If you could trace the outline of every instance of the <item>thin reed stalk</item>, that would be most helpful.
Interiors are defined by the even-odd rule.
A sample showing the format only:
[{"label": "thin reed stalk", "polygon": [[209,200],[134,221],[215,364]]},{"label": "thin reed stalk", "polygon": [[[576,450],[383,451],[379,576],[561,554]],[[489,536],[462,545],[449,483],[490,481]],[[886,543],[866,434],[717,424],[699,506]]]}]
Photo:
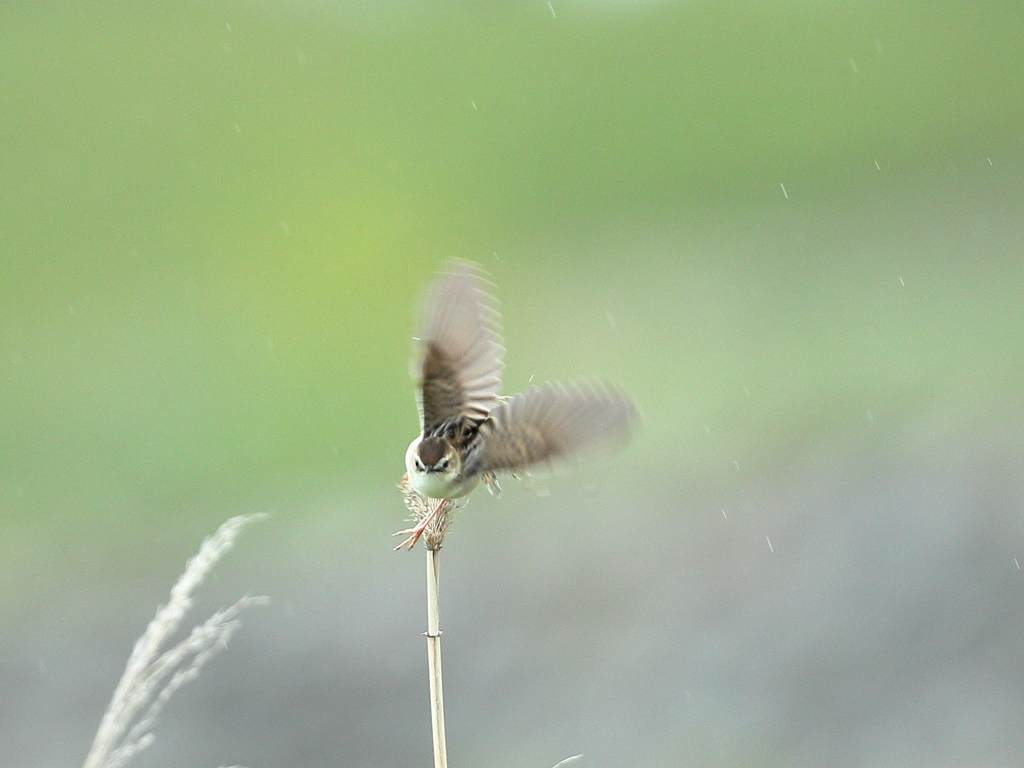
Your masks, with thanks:
[{"label": "thin reed stalk", "polygon": [[428,626],[426,634],[428,654],[428,667],[433,745],[434,763],[435,768],[447,768],[441,654],[441,637],[439,607],[439,550],[427,547],[426,551],[427,555],[427,622]]},{"label": "thin reed stalk", "polygon": [[428,669],[434,761],[434,768],[447,768],[447,761],[444,714],[441,655],[441,640],[439,598],[439,552],[458,505],[450,500],[426,499],[418,495],[405,476],[399,486],[412,521],[417,524],[415,528],[399,532],[395,535],[410,535],[398,548],[406,546],[412,549],[421,534],[427,554],[427,631]]}]

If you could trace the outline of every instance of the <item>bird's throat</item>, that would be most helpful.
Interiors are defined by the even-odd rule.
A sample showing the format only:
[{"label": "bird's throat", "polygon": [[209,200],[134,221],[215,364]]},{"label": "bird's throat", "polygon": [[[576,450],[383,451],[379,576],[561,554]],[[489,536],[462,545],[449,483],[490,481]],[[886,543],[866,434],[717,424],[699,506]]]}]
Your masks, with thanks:
[{"label": "bird's throat", "polygon": [[438,499],[447,499],[458,498],[467,494],[477,485],[480,477],[476,476],[470,478],[460,477],[456,473],[418,472],[410,472],[410,481],[415,491],[423,497]]}]

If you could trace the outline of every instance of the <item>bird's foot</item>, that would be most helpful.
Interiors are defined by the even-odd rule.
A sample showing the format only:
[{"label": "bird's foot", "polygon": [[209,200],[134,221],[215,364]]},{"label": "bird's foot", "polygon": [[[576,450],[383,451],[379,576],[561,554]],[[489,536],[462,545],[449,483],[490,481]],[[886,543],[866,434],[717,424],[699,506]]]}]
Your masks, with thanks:
[{"label": "bird's foot", "polygon": [[399,551],[407,545],[411,551],[428,526],[436,517],[440,511],[450,503],[447,499],[438,500],[432,511],[412,528],[401,530],[391,535],[395,536],[402,535],[407,535],[407,538],[394,548],[394,551]]}]

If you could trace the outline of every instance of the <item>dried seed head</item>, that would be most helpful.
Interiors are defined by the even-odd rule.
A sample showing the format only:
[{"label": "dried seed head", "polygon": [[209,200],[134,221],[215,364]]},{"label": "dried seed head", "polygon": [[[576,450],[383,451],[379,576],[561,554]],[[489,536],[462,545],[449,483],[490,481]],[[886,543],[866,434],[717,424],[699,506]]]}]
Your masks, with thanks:
[{"label": "dried seed head", "polygon": [[444,499],[431,499],[422,497],[413,488],[406,475],[399,484],[398,488],[403,495],[404,502],[411,515],[410,522],[418,524],[429,518],[430,520],[423,532],[423,539],[427,549],[436,551],[440,549],[445,536],[451,524],[458,505],[454,500]]}]

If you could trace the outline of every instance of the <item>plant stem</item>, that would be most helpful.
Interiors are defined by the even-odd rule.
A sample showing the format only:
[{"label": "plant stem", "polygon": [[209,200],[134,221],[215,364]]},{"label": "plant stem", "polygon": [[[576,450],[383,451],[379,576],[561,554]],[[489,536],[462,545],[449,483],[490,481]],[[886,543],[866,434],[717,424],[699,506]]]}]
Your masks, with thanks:
[{"label": "plant stem", "polygon": [[447,768],[441,658],[441,637],[439,613],[438,567],[439,550],[427,548],[427,639],[431,713],[434,759],[434,768]]}]

